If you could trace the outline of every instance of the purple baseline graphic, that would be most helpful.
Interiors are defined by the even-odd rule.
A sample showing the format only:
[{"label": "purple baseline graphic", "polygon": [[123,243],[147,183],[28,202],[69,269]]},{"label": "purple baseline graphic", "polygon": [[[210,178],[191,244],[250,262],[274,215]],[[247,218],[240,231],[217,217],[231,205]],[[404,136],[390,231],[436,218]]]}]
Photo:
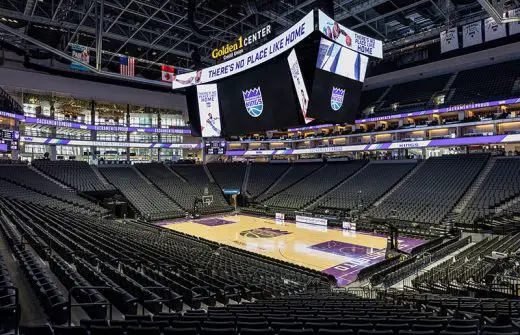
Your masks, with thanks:
[{"label": "purple baseline graphic", "polygon": [[196,223],[204,225],[213,227],[214,226],[218,226],[230,224],[234,223],[235,222],[219,218],[207,218],[209,219],[204,219],[193,221]]},{"label": "purple baseline graphic", "polygon": [[[337,280],[338,286],[344,286],[356,280],[358,274],[362,269],[374,264],[381,262],[385,257],[386,249],[374,249],[374,252],[369,252],[371,248],[338,241],[330,240],[310,247],[313,249],[331,253],[347,257],[347,260],[333,267],[323,270],[324,273],[334,276]],[[406,238],[399,238],[399,249],[408,252],[417,246],[422,245],[425,241],[420,239]],[[384,237],[387,235],[378,234],[356,233],[360,235],[366,235]]]},{"label": "purple baseline graphic", "polygon": [[273,238],[281,236],[283,236],[291,234],[291,232],[286,231],[273,228],[265,227],[260,227],[262,228],[258,228],[247,230],[240,232],[240,235],[249,238]]},{"label": "purple baseline graphic", "polygon": [[376,249],[365,246],[357,245],[349,243],[338,241],[331,240],[310,246],[311,249],[332,253],[343,256],[352,258],[359,257],[362,255],[366,255],[375,252],[380,251],[380,249]]}]

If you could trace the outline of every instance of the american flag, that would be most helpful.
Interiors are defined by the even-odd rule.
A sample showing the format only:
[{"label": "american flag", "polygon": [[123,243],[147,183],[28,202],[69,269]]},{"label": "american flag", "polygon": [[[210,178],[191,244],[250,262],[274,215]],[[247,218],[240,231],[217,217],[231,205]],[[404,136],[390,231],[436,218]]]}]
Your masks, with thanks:
[{"label": "american flag", "polygon": [[120,74],[124,76],[135,76],[135,58],[131,57],[121,56],[119,61],[120,65]]}]

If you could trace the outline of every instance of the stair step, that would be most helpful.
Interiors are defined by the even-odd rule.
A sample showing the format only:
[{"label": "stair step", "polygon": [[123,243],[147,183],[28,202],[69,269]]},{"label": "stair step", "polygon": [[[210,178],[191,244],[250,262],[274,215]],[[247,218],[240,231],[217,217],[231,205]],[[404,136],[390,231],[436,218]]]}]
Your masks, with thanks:
[{"label": "stair step", "polygon": [[495,157],[490,158],[468,190],[466,192],[455,206],[452,211],[452,213],[459,214],[463,212],[466,207],[473,198],[480,187],[489,174],[496,161]]},{"label": "stair step", "polygon": [[270,193],[272,189],[274,189],[279,182],[284,179],[287,174],[293,169],[294,165],[290,165],[286,171],[270,186],[263,192],[256,197],[258,197],[264,194],[266,194],[266,195]]},{"label": "stair step", "polygon": [[153,183],[147,178],[134,166],[132,166],[133,171],[144,181],[148,184],[151,185],[153,185]]},{"label": "stair step", "polygon": [[97,167],[98,166],[94,166],[90,165],[91,169],[93,170],[95,175],[96,175],[103,185],[108,186],[106,185],[110,185],[110,183],[102,176]]},{"label": "stair step", "polygon": [[243,193],[247,193],[247,189],[249,181],[250,173],[252,164],[249,161],[246,166],[246,170],[244,176],[243,183],[242,181],[241,189]]},{"label": "stair step", "polygon": [[304,207],[306,210],[309,209],[319,202],[329,194],[337,189],[342,186],[350,180],[366,169],[370,164],[371,163],[367,163],[351,175],[330,189],[328,190],[320,196],[312,201]]},{"label": "stair step", "polygon": [[376,207],[378,206],[391,195],[398,189],[400,188],[400,186],[407,182],[407,180],[417,172],[425,161],[419,163],[404,177],[396,184],[386,193],[373,204],[372,207]]},{"label": "stair step", "polygon": [[203,166],[205,172],[209,179],[211,183],[215,183],[215,180],[212,175],[209,169],[205,163]]},{"label": "stair step", "polygon": [[56,184],[62,188],[70,192],[74,192],[75,194],[75,190],[71,187],[68,186],[46,174],[41,171],[35,167],[31,165],[28,165],[29,168],[34,171],[41,176],[50,181]]}]

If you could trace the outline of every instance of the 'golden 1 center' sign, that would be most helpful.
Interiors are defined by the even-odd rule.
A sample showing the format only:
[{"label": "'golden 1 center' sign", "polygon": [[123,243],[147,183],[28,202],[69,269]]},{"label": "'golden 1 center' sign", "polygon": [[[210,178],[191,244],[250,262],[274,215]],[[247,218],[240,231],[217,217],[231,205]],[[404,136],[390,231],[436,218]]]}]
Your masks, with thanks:
[{"label": "'golden 1 center' sign", "polygon": [[272,29],[271,25],[267,25],[261,29],[252,34],[251,34],[246,37],[242,36],[242,35],[237,38],[236,42],[226,44],[216,49],[212,50],[211,55],[212,59],[217,60],[221,59],[226,60],[234,57],[239,55],[243,53],[246,46],[254,45],[257,42],[263,40],[267,37],[272,34]]}]

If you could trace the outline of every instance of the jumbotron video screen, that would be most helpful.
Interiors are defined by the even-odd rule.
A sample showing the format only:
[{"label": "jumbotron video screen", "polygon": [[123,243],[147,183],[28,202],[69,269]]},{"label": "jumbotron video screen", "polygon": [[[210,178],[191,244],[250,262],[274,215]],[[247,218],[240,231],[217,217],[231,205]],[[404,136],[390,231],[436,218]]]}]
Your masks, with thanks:
[{"label": "jumbotron video screen", "polygon": [[[301,23],[272,41],[261,47],[234,60],[227,61],[220,67],[214,66],[206,70],[198,70],[199,80],[196,88],[191,87],[187,89],[189,114],[193,133],[205,137],[211,137],[245,135],[260,131],[281,130],[289,127],[330,123],[351,123],[355,120],[370,55],[378,54],[381,48],[380,41],[370,41],[371,48],[361,45],[336,38],[332,32],[339,31],[344,35],[354,34],[355,38],[350,41],[362,41],[359,35],[343,27],[335,30],[336,22],[320,14],[320,25],[324,29],[314,31],[312,24],[312,17],[306,16]],[[332,24],[333,29],[325,29]],[[216,76],[221,79],[211,81]],[[307,26],[312,27],[310,34]]]}]

